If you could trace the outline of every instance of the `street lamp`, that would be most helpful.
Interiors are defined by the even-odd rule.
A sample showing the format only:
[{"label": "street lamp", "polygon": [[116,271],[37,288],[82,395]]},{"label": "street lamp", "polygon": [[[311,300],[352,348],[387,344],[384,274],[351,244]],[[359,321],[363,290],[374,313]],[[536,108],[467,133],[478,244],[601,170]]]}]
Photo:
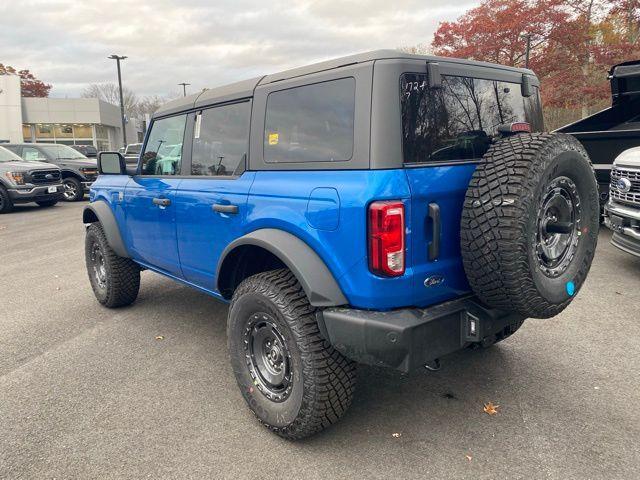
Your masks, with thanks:
[{"label": "street lamp", "polygon": [[525,68],[529,68],[530,55],[531,47],[531,39],[532,35],[530,33],[524,34],[523,33],[522,38],[526,40],[526,45],[525,64]]},{"label": "street lamp", "polygon": [[120,56],[113,54],[106,58],[117,60],[117,67],[119,90],[120,101],[121,119],[122,125],[123,141],[125,149],[127,145],[126,131],[125,118],[124,104],[122,83],[121,76],[121,72],[120,61],[126,59],[128,56]]},{"label": "street lamp", "polygon": [[186,86],[188,86],[192,84],[182,82],[184,83],[180,83],[177,85],[181,85],[183,88],[183,96],[186,97]]}]

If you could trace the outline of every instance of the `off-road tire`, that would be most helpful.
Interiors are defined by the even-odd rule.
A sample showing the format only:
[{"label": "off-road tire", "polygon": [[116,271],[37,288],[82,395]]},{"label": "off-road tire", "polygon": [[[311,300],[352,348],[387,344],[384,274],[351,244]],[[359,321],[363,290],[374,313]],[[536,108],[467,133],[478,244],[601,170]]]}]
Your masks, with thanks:
[{"label": "off-road tire", "polygon": [[14,205],[5,188],[0,184],[0,214],[9,213],[13,210]]},{"label": "off-road tire", "polygon": [[46,208],[47,207],[51,207],[57,204],[59,202],[56,200],[48,200],[44,201],[37,201],[36,203],[38,206]]},{"label": "off-road tire", "polygon": [[[599,200],[596,180],[588,155],[579,142],[569,135],[542,133],[517,135],[497,141],[486,154],[473,175],[466,193],[461,222],[461,249],[465,272],[475,294],[486,304],[494,308],[518,313],[528,317],[547,318],[557,314],[567,307],[581,287],[589,271],[596,248],[599,223]],[[540,212],[547,194],[555,191],[559,181],[571,185],[570,191],[576,195],[571,208],[578,208],[580,221],[572,223],[572,254],[564,259],[564,267],[551,275],[546,265],[539,260],[540,242],[536,243],[540,228]]]},{"label": "off-road tire", "polygon": [[[87,228],[85,242],[85,255],[87,271],[92,288],[97,299],[102,305],[111,308],[115,308],[129,305],[134,302],[139,292],[140,280],[140,267],[130,259],[118,256],[111,248],[107,241],[106,236],[100,223],[93,223]],[[103,260],[104,276],[102,284],[95,267],[93,255],[95,248]]]},{"label": "off-road tire", "polygon": [[[63,179],[63,183],[65,186],[65,190],[64,197],[65,201],[72,202],[81,201],[84,197],[84,188],[81,182],[77,178],[73,177],[68,177]],[[67,184],[73,187],[74,192],[72,196],[68,197],[67,188]]]},{"label": "off-road tire", "polygon": [[[262,424],[280,436],[292,440],[307,437],[326,428],[338,420],[350,406],[355,388],[356,365],[338,352],[321,336],[315,316],[316,309],[310,305],[305,293],[294,275],[288,269],[279,269],[258,274],[245,279],[234,292],[228,314],[228,344],[232,367],[241,392],[248,405]],[[281,336],[290,356],[290,363],[293,372],[290,391],[284,400],[278,401],[268,398],[265,390],[252,374],[250,357],[247,353],[248,345],[245,340],[250,328],[252,318],[264,316],[269,317]]]}]

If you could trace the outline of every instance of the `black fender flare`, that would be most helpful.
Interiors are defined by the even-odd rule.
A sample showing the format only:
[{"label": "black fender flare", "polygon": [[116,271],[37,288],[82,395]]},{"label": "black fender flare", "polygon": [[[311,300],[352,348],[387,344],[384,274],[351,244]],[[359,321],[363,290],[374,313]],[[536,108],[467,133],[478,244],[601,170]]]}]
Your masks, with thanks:
[{"label": "black fender flare", "polygon": [[83,210],[83,223],[88,224],[98,222],[101,224],[109,245],[118,256],[122,257],[129,258],[130,256],[122,239],[118,224],[110,207],[106,202],[99,200],[86,205]]},{"label": "black fender flare", "polygon": [[324,262],[312,248],[298,237],[282,230],[266,228],[253,231],[237,239],[228,245],[221,254],[216,271],[216,287],[219,291],[220,286],[218,282],[226,257],[235,249],[243,245],[254,245],[265,249],[281,260],[294,274],[300,283],[312,305],[318,307],[338,306],[349,304],[333,275]]}]

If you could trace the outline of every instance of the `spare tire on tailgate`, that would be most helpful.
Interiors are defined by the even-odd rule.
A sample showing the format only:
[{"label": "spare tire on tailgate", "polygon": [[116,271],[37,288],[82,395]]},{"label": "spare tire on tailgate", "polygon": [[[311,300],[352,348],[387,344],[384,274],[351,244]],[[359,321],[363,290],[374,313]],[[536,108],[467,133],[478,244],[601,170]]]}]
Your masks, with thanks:
[{"label": "spare tire on tailgate", "polygon": [[599,209],[597,184],[589,158],[581,144],[570,135],[542,133],[538,134],[520,134],[499,140],[488,151],[474,173],[466,193],[461,223],[461,248],[465,272],[475,294],[488,306],[536,318],[548,318],[561,312],[571,301],[582,285],[590,268],[596,247],[599,222]]}]

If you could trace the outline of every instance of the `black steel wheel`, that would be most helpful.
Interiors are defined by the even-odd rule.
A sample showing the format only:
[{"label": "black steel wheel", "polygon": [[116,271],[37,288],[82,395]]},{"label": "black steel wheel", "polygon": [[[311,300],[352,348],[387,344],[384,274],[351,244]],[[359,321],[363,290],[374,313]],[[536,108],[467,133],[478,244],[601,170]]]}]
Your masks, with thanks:
[{"label": "black steel wheel", "polygon": [[293,384],[293,364],[290,352],[280,331],[272,316],[263,312],[259,312],[252,315],[248,322],[245,330],[244,341],[245,356],[247,360],[247,366],[257,388],[268,398],[276,402],[281,402],[287,399],[291,392]]},{"label": "black steel wheel", "polygon": [[564,175],[553,180],[548,186],[542,197],[538,211],[535,242],[538,265],[541,271],[551,278],[556,278],[567,270],[577,251],[579,237],[581,233],[581,207],[578,189],[574,181]]},{"label": "black steel wheel", "polygon": [[320,431],[337,421],[348,408],[352,400],[355,384],[355,364],[336,351],[320,334],[315,315],[316,309],[310,305],[304,291],[290,270],[280,269],[257,274],[244,280],[234,292],[228,315],[228,344],[232,367],[241,392],[249,407],[263,425],[286,439],[300,439]]}]

